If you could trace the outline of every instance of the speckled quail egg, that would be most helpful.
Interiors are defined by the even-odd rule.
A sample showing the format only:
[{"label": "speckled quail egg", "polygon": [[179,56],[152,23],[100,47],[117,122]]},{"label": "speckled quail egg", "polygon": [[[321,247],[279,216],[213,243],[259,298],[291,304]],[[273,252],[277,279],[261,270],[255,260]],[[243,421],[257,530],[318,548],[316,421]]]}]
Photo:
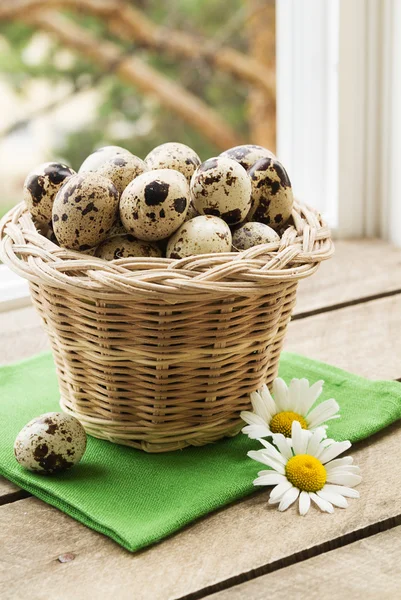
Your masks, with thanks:
[{"label": "speckled quail egg", "polygon": [[26,178],[23,187],[23,197],[29,211],[38,225],[46,225],[50,223],[52,218],[52,210],[54,199],[61,186],[65,183],[66,179],[75,174],[74,170],[64,164],[53,162],[49,162],[40,165],[31,171]]},{"label": "speckled quail egg", "polygon": [[111,181],[94,172],[73,175],[58,192],[54,201],[52,217],[53,230],[60,246],[83,251],[97,245],[105,239],[117,216],[119,197],[118,191]]},{"label": "speckled quail egg", "polygon": [[102,242],[98,247],[96,251],[96,256],[105,260],[111,260],[129,257],[162,257],[162,251],[155,243],[139,240],[130,234],[123,235],[115,236]]},{"label": "speckled quail egg", "polygon": [[293,194],[290,180],[286,171],[280,162],[271,158],[266,158],[258,161],[248,172],[252,183],[252,206],[248,216],[248,220],[253,221],[257,221],[269,225],[274,229],[278,229],[287,222],[291,215],[293,204]]},{"label": "speckled quail egg", "polygon": [[171,235],[184,222],[189,203],[189,187],[185,176],[177,171],[170,169],[159,169],[142,173],[132,181],[123,192],[120,202],[120,215],[122,223],[127,231],[139,239],[152,241],[161,240]]},{"label": "speckled quail egg", "polygon": [[120,195],[131,181],[140,174],[148,170],[146,165],[143,160],[132,154],[125,154],[115,156],[101,165],[100,167],[96,169],[96,172],[112,181],[116,187]]},{"label": "speckled quail egg", "polygon": [[257,222],[249,222],[244,224],[243,224],[234,231],[232,235],[232,245],[234,250],[244,250],[260,244],[264,244],[281,241],[279,236],[270,226]]},{"label": "speckled quail egg", "polygon": [[199,216],[199,214],[198,212],[193,205],[192,202],[190,202],[187,213],[185,219],[185,221],[187,221],[197,216]]},{"label": "speckled quail egg", "polygon": [[220,154],[220,156],[228,157],[238,162],[247,170],[253,166],[256,162],[262,158],[276,158],[273,152],[261,146],[249,144],[250,145],[242,145],[231,148],[227,150]]},{"label": "speckled quail egg", "polygon": [[117,156],[130,156],[131,154],[128,150],[119,146],[106,146],[98,149],[88,156],[81,165],[78,172],[80,173],[84,172],[95,171],[104,163]]},{"label": "speckled quail egg", "polygon": [[80,422],[72,416],[63,413],[49,412],[35,418],[25,425],[16,438],[14,445],[15,458],[21,466],[31,471],[46,474],[51,474],[63,471],[77,464],[84,454],[86,447],[86,433]]},{"label": "speckled quail egg", "polygon": [[237,224],[244,220],[251,206],[251,183],[246,171],[238,162],[226,157],[215,157],[207,160],[199,166],[192,177],[190,186],[192,202],[195,208],[200,214],[220,217],[230,225]]},{"label": "speckled quail egg", "polygon": [[125,235],[127,232],[121,221],[120,217],[118,212],[116,219],[107,236],[107,240],[114,236]]},{"label": "speckled quail egg", "polygon": [[201,215],[186,222],[175,232],[168,242],[166,254],[167,258],[178,259],[194,255],[214,253],[231,252],[232,237],[231,232],[227,224],[221,219],[215,216]]},{"label": "speckled quail egg", "polygon": [[169,142],[158,146],[151,151],[145,158],[145,162],[150,170],[167,168],[176,170],[180,172],[186,177],[189,182],[196,168],[201,164],[201,160],[194,150],[184,144],[175,142]]}]

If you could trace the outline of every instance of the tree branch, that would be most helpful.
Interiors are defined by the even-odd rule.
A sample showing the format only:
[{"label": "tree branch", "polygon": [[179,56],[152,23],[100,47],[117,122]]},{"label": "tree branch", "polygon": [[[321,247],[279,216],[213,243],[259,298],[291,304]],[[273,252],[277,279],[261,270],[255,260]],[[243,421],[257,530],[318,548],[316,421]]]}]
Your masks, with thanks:
[{"label": "tree branch", "polygon": [[171,30],[157,25],[150,20],[138,9],[121,0],[15,0],[0,8],[0,20],[26,16],[32,9],[55,7],[68,7],[87,12],[102,18],[116,34],[130,40],[134,37],[137,42],[147,48],[168,54],[176,58],[196,59],[200,58],[215,68],[229,73],[240,80],[261,88],[270,98],[275,98],[275,78],[274,71],[266,67],[257,60],[231,48],[221,46],[216,52],[213,44],[202,38],[196,38],[181,31]]},{"label": "tree branch", "polygon": [[123,55],[117,45],[107,41],[101,41],[86,30],[58,14],[50,11],[29,11],[23,14],[23,20],[55,35],[63,44],[72,49],[79,52],[103,68],[111,69],[122,79],[135,86],[144,93],[156,96],[160,103],[174,112],[219,148],[225,148],[239,144],[241,140],[228,124],[212,109],[206,105],[203,101],[140,60],[136,57]]}]

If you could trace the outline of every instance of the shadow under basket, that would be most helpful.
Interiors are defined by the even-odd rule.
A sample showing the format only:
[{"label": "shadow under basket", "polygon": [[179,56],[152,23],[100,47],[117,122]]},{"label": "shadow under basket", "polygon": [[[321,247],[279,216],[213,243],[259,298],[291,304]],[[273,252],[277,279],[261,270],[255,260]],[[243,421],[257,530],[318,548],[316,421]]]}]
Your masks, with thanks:
[{"label": "shadow under basket", "polygon": [[108,262],[85,254],[60,248],[38,232],[25,206],[23,202],[9,212],[0,223],[0,259],[16,272],[29,280],[33,302],[40,315],[50,340],[56,366],[63,410],[77,417],[90,435],[151,452],[161,452],[183,448],[189,445],[203,445],[237,433],[241,427],[240,411],[250,408],[249,394],[265,383],[269,386],[277,375],[279,359],[285,333],[295,302],[298,281],[314,273],[322,260],[329,258],[334,252],[330,232],[317,213],[304,205],[295,204],[290,223],[279,242],[256,246],[240,253],[208,254],[177,260],[158,258],[126,258]]}]

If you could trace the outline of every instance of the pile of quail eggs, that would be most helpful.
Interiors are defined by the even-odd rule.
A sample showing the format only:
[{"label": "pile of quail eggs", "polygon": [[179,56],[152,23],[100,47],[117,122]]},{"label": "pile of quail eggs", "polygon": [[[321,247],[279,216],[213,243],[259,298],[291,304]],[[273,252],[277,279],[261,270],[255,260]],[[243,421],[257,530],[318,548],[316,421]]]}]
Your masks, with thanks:
[{"label": "pile of quail eggs", "polygon": [[272,152],[260,146],[250,145],[237,146],[203,162],[193,150],[184,144],[170,142],[156,147],[143,160],[122,147],[108,146],[99,149],[87,157],[77,173],[68,166],[58,163],[45,163],[33,170],[27,177],[24,184],[24,199],[39,231],[60,246],[93,255],[106,260],[130,257],[163,257],[179,259],[194,255],[245,250],[259,244],[277,242],[291,216],[293,201],[291,184],[285,169]]}]

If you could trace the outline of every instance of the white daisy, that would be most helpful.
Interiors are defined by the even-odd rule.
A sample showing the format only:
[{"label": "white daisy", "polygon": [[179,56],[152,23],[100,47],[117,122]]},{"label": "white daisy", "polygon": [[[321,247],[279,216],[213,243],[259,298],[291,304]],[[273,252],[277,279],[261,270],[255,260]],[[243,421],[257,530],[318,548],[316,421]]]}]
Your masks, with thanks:
[{"label": "white daisy", "polygon": [[308,511],[312,500],[322,511],[332,513],[335,506],[345,508],[349,505],[345,497],[358,498],[360,493],[352,488],[362,481],[359,467],[353,465],[353,457],[336,458],[342,453],[351,447],[350,441],[336,442],[331,439],[325,439],[325,430],[321,428],[316,429],[313,433],[302,429],[298,421],[294,421],[292,425],[292,437],[288,438],[281,434],[274,435],[273,440],[277,448],[264,440],[260,440],[264,447],[260,450],[247,452],[249,457],[268,466],[270,470],[263,470],[258,473],[258,478],[253,481],[254,485],[260,485],[275,486],[270,494],[269,504],[278,504],[279,511],[284,511],[299,498],[299,513],[304,516]]},{"label": "white daisy", "polygon": [[273,383],[274,400],[266,385],[250,395],[253,411],[241,411],[241,417],[248,425],[241,430],[252,439],[267,437],[280,433],[287,437],[291,437],[291,428],[294,421],[299,422],[302,428],[313,431],[318,427],[327,427],[324,423],[332,419],[340,417],[338,413],[340,407],[334,399],[329,399],[316,406],[314,406],[322,391],[324,381],[318,381],[310,387],[307,379],[292,379],[289,388],[281,378],[276,378]]}]

